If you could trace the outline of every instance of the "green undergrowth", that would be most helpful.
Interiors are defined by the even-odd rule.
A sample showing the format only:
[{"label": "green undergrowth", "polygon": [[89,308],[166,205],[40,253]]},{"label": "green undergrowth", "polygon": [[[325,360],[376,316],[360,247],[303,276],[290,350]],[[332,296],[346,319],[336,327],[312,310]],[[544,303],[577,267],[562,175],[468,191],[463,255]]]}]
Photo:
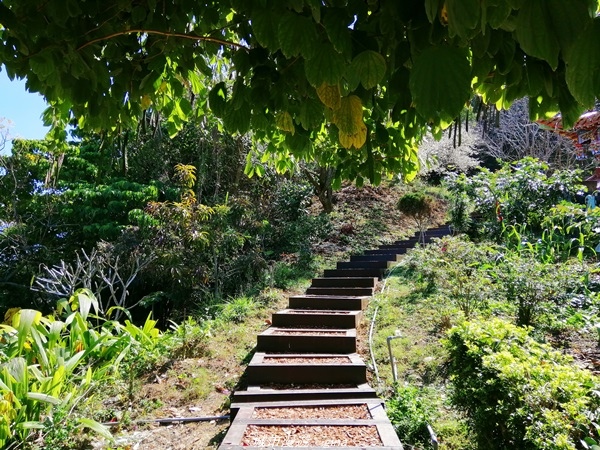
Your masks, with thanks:
[{"label": "green undergrowth", "polygon": [[[539,262],[534,254],[484,242],[474,243],[463,237],[446,237],[410,251],[394,269],[390,271],[381,291],[368,306],[367,317],[373,322],[372,353],[372,383],[386,400],[388,414],[406,448],[433,448],[429,430],[435,432],[441,449],[509,448],[538,449],[597,449],[600,380],[587,369],[580,368],[568,353],[581,354],[574,345],[591,341],[593,347],[597,325],[600,321],[596,263],[574,258],[557,262]],[[396,368],[397,380],[393,377],[393,364]],[[390,361],[389,345],[394,355]]]},{"label": "green undergrowth", "polygon": [[[430,299],[423,291],[424,285],[408,278],[405,267],[398,266],[385,281],[384,289],[370,304],[366,314],[368,321],[375,319],[372,347],[379,378],[372,372],[372,384],[386,400],[388,415],[405,447],[432,448],[427,427],[428,423],[437,436],[442,448],[456,450],[474,449],[463,416],[448,404],[448,386],[446,376],[447,353],[440,341],[446,330],[453,325],[455,310],[441,299]],[[388,344],[388,337],[394,337],[390,342],[397,373],[397,382],[394,382]]]}]

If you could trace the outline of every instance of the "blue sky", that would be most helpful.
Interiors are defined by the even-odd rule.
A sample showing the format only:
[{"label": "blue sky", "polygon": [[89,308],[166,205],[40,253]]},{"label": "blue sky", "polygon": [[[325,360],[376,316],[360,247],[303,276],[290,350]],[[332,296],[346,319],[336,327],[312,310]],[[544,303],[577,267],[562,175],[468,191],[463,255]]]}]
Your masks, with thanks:
[{"label": "blue sky", "polygon": [[[12,138],[19,137],[29,139],[43,139],[49,128],[43,126],[41,115],[44,110],[47,106],[43,99],[39,94],[31,93],[26,90],[24,80],[18,80],[10,81],[3,68],[0,74],[0,118],[8,119],[12,122],[12,126],[9,131]],[[5,152],[10,152],[10,142],[7,149],[5,147]]]}]

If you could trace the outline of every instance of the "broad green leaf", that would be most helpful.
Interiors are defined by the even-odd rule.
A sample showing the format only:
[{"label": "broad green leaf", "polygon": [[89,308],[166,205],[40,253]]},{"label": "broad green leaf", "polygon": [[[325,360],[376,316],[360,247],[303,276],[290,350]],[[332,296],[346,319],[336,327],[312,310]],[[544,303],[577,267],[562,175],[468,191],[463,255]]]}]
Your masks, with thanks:
[{"label": "broad green leaf", "polygon": [[86,418],[77,418],[78,422],[84,427],[86,427],[92,430],[101,436],[107,439],[112,440],[113,436],[107,427],[96,421],[92,419]]},{"label": "broad green leaf", "polygon": [[430,23],[433,23],[438,14],[439,11],[444,3],[443,0],[425,0],[425,7],[427,16]]},{"label": "broad green leaf", "polygon": [[278,34],[281,50],[286,57],[291,58],[301,55],[305,58],[311,58],[314,53],[318,48],[317,44],[318,36],[313,21],[300,15],[292,13],[288,13],[278,20],[279,25]]},{"label": "broad green leaf", "polygon": [[224,82],[220,82],[213,87],[209,93],[209,104],[212,111],[219,117],[223,117],[226,110],[227,90],[226,86]]},{"label": "broad green leaf", "polygon": [[285,0],[284,4],[285,3],[287,7],[297,12],[297,13],[301,13],[303,11],[304,5],[304,0]]},{"label": "broad green leaf", "polygon": [[412,99],[409,87],[410,71],[405,67],[399,67],[390,79],[388,89],[386,93],[392,102],[402,109],[409,109]]},{"label": "broad green leaf", "polygon": [[34,325],[38,324],[42,316],[40,311],[28,309],[23,309],[18,311],[13,318],[13,326],[17,329],[18,335],[18,349],[20,353],[27,339],[30,335],[31,329]]},{"label": "broad green leaf", "polygon": [[480,20],[481,10],[481,0],[446,0],[445,3],[448,15],[448,26],[450,35],[457,35],[465,39],[472,36],[474,31],[478,26]]},{"label": "broad green leaf", "polygon": [[345,9],[326,8],[326,14],[323,20],[323,25],[331,43],[337,51],[344,55],[350,55],[352,51],[352,43],[350,29],[348,28],[349,24],[346,19]]},{"label": "broad green leaf", "polygon": [[323,105],[317,100],[307,99],[302,103],[300,107],[300,111],[297,119],[302,127],[306,130],[311,130],[315,128],[320,126],[324,119],[323,109]]},{"label": "broad green leaf", "polygon": [[252,29],[256,38],[260,45],[274,51],[279,48],[278,31],[279,17],[276,10],[268,9],[260,9],[258,8],[253,11],[252,22]]},{"label": "broad green leaf", "polygon": [[233,132],[236,131],[242,134],[246,133],[249,129],[250,125],[251,112],[249,107],[247,103],[244,103],[243,105],[236,109],[232,107],[228,107],[223,118],[223,121],[226,128]]},{"label": "broad green leaf", "polygon": [[356,74],[364,88],[368,90],[376,86],[381,81],[385,74],[386,70],[386,63],[384,57],[378,53],[370,50],[366,50],[358,54],[353,60],[351,64],[350,70]]},{"label": "broad green leaf", "polygon": [[232,91],[231,101],[230,104],[233,108],[237,109],[241,106],[248,101],[249,93],[249,88],[246,86],[241,78],[238,78],[234,84]]},{"label": "broad green leaf", "polygon": [[65,367],[68,372],[72,372],[79,362],[84,355],[86,351],[80,351],[70,358],[69,359],[69,360],[65,362]]},{"label": "broad green leaf", "polygon": [[326,84],[328,83],[323,83],[316,89],[318,97],[324,105],[333,110],[339,108],[341,101],[341,94],[339,84],[331,85]]},{"label": "broad green leaf", "polygon": [[188,79],[190,83],[192,88],[192,92],[197,95],[198,94],[203,91],[204,87],[204,85],[200,77],[196,71],[194,71],[190,70],[189,72],[188,70]]},{"label": "broad green leaf", "polygon": [[276,115],[276,125],[280,130],[291,133],[293,135],[295,132],[295,128],[292,117],[287,111],[283,111]]},{"label": "broad green leaf", "polygon": [[522,49],[528,54],[547,61],[554,70],[558,67],[558,57],[560,49],[559,44],[550,14],[548,0],[527,0],[519,11],[516,24],[516,35]]},{"label": "broad green leaf", "polygon": [[81,288],[83,289],[78,289],[70,300],[74,310],[78,309],[84,321],[88,319],[87,318],[92,307],[94,309],[94,313],[97,314],[99,309],[99,305],[98,301],[93,293],[89,289]]},{"label": "broad green leaf", "polygon": [[590,19],[587,0],[570,0],[567,2],[563,0],[547,0],[546,7],[549,11],[553,27],[553,31],[559,42],[560,48],[564,55],[569,51],[574,41],[581,31],[583,24],[586,24]]},{"label": "broad green leaf", "polygon": [[[495,4],[487,6],[486,15],[487,22],[491,28],[496,29],[501,28],[510,15],[512,11],[511,7],[508,3],[504,1],[500,1]],[[485,5],[482,5],[482,8],[485,8]],[[483,22],[483,16],[482,19]]]},{"label": "broad green leaf", "polygon": [[340,143],[344,148],[350,149],[351,147],[360,148],[365,144],[366,140],[367,132],[367,127],[363,122],[356,133],[348,134],[340,130],[338,135]]},{"label": "broad green leaf", "polygon": [[419,114],[428,121],[438,118],[451,120],[460,113],[469,97],[471,92],[471,70],[466,54],[463,50],[453,47],[435,46],[426,50],[415,58],[413,69],[410,75],[409,84],[415,106]]},{"label": "broad green leaf", "polygon": [[28,392],[26,396],[30,399],[54,405],[57,405],[61,403],[60,399],[50,395],[36,392]]},{"label": "broad green leaf", "polygon": [[339,83],[345,71],[346,62],[341,54],[336,51],[330,43],[324,43],[319,47],[319,51],[315,53],[313,57],[305,61],[305,72],[308,82],[314,87],[320,86],[324,83],[331,85],[335,85]]},{"label": "broad green leaf", "polygon": [[584,107],[592,107],[596,98],[600,98],[600,18],[596,18],[591,26],[586,29],[577,39],[568,55],[566,62],[566,81],[569,89],[572,94]]},{"label": "broad green leaf", "polygon": [[272,123],[269,117],[267,117],[264,113],[258,112],[254,112],[251,119],[251,123],[253,130],[265,130],[270,127]]},{"label": "broad green leaf", "polygon": [[[294,155],[300,156],[308,154],[312,148],[312,143],[308,136],[301,133],[296,133],[295,135],[287,134],[285,138],[285,143],[292,151]],[[294,163],[290,162],[288,169],[293,170],[293,164]]]},{"label": "broad green leaf", "polygon": [[26,421],[18,424],[17,426],[24,429],[42,429],[44,428],[44,424],[42,422],[38,421]]}]

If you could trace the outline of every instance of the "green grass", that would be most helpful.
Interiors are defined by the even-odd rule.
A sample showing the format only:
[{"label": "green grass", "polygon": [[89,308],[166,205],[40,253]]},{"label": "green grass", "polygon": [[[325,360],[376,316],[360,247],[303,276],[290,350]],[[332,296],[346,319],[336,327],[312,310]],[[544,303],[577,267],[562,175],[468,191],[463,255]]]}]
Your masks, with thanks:
[{"label": "green grass", "polygon": [[[429,412],[428,421],[437,435],[441,449],[452,450],[474,450],[466,425],[460,414],[447,404],[447,380],[445,376],[445,366],[447,354],[440,341],[445,332],[460,315],[458,311],[441,298],[423,294],[424,286],[417,283],[402,270],[395,270],[385,282],[385,290],[374,298],[366,312],[366,319],[371,321],[376,310],[373,338],[373,351],[379,375],[379,382],[374,379],[371,385],[376,386],[382,397],[391,399],[396,395],[387,341],[388,336],[401,336],[391,340],[392,353],[395,360],[398,377],[398,388],[402,393],[412,392],[413,398],[405,399],[399,417],[406,417],[397,423],[401,440],[408,445],[419,445],[419,448],[432,448],[424,438],[406,429],[406,424],[411,421],[425,420],[422,411]],[[405,416],[416,415],[412,419]],[[408,436],[401,433],[409,432]]]}]

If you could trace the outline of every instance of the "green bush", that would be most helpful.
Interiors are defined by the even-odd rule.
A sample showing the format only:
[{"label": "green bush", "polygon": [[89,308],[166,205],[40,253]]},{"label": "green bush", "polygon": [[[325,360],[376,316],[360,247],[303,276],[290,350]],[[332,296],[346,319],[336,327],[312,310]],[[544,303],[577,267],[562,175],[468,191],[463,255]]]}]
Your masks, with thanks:
[{"label": "green bush", "polygon": [[427,446],[430,442],[430,436],[427,425],[433,422],[437,414],[436,407],[427,396],[427,390],[409,385],[397,386],[393,397],[386,402],[386,411],[398,435],[402,441],[411,445]]},{"label": "green bush", "polygon": [[445,237],[422,248],[413,250],[405,259],[405,265],[422,281],[426,284],[426,291],[431,292],[435,291],[444,296],[467,317],[473,313],[484,308],[491,293],[491,281],[489,270],[498,255],[497,247],[471,243],[465,235],[456,237]]},{"label": "green bush", "polygon": [[532,339],[525,328],[520,328],[499,319],[494,319],[486,322],[466,322],[450,330],[445,343],[450,355],[449,371],[453,385],[451,400],[453,404],[465,412],[477,437],[479,448],[494,449],[517,448],[521,450],[538,449],[576,449],[583,438],[596,437],[597,433],[593,425],[600,401],[596,391],[599,380],[587,371],[573,366],[572,358]]},{"label": "green bush", "polygon": [[500,170],[492,172],[484,168],[476,176],[468,177],[464,174],[447,180],[447,187],[455,195],[466,194],[470,199],[474,209],[473,214],[478,223],[479,232],[489,238],[499,238],[503,226],[527,223],[532,231],[541,232],[542,223],[549,209],[564,200],[573,196],[581,186],[577,184],[577,180],[581,179],[579,171],[573,170],[551,171],[547,164],[530,157],[511,163],[504,163]]},{"label": "green bush", "polygon": [[421,232],[423,232],[429,222],[434,211],[434,205],[435,199],[431,196],[421,192],[412,192],[403,195],[398,201],[397,208],[400,212],[412,218]]},{"label": "green bush", "polygon": [[496,281],[496,292],[504,296],[507,303],[513,307],[516,314],[516,324],[522,326],[531,326],[546,328],[564,308],[570,297],[585,292],[586,270],[578,264],[563,263],[559,265],[540,262],[533,255],[523,254],[507,251],[494,267],[493,273]]}]

